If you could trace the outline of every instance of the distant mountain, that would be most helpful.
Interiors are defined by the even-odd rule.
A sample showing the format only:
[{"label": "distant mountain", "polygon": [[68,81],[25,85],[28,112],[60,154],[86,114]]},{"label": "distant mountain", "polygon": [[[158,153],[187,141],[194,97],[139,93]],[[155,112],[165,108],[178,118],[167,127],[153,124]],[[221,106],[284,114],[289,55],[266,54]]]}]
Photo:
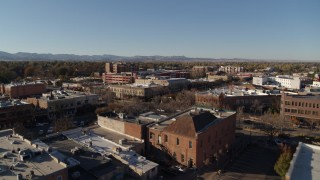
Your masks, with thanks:
[{"label": "distant mountain", "polygon": [[93,61],[112,60],[117,60],[125,58],[126,57],[111,55],[84,55],[64,54],[44,54],[32,53],[20,52],[13,54],[8,53],[6,52],[0,51],[0,60],[12,61],[13,60],[23,61],[27,60],[30,61],[47,61],[54,60],[63,61],[67,60],[72,61]]},{"label": "distant mountain", "polygon": [[12,54],[6,52],[0,51],[0,61],[55,61],[53,60],[61,61],[218,61],[222,59],[204,58],[191,58],[183,56],[157,56],[159,55],[153,56],[138,56],[128,57],[124,56],[106,55],[86,55],[64,54],[42,54],[34,53],[20,52]]},{"label": "distant mountain", "polygon": [[[34,53],[20,52],[12,54],[6,52],[0,51],[0,61],[56,61],[54,60],[61,61],[198,61],[202,61],[231,62],[245,62],[252,61],[250,62],[256,61],[263,62],[261,61],[270,62],[279,62],[279,60],[248,59],[234,58],[231,59],[223,58],[216,59],[212,58],[191,58],[183,56],[137,56],[129,57],[125,56],[107,55],[86,55],[64,54],[42,54]],[[297,61],[299,60],[281,60],[281,62],[288,62]],[[317,62],[319,61],[314,61]]]}]

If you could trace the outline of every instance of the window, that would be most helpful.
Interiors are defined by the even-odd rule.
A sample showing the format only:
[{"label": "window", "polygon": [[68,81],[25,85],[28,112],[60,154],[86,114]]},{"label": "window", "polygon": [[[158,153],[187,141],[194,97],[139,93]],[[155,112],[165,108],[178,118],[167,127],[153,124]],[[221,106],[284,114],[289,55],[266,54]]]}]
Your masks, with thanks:
[{"label": "window", "polygon": [[57,178],[57,180],[62,180],[62,176],[60,174]]},{"label": "window", "polygon": [[189,148],[192,148],[192,141],[189,141]]},{"label": "window", "polygon": [[177,153],[173,152],[173,158],[176,159],[176,154]]},{"label": "window", "polygon": [[176,141],[176,145],[179,145],[180,141],[179,143],[179,138],[177,138]]},{"label": "window", "polygon": [[154,133],[150,133],[150,139],[153,139],[154,135]]},{"label": "window", "polygon": [[184,162],[184,156],[185,155],[181,154],[181,162]]},{"label": "window", "polygon": [[161,137],[161,135],[158,135],[158,144],[162,144]]},{"label": "window", "polygon": [[168,142],[168,136],[166,135],[164,135],[164,142]]},{"label": "window", "polygon": [[297,109],[291,109],[291,113],[297,113]]}]

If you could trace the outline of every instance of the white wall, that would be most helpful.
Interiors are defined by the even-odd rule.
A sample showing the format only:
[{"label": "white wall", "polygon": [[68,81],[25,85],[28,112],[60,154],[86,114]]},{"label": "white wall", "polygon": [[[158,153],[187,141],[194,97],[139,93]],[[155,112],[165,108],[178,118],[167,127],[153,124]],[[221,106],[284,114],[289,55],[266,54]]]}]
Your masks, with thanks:
[{"label": "white wall", "polygon": [[99,116],[98,117],[98,125],[104,128],[124,134],[125,132],[124,122],[120,121],[105,117]]},{"label": "white wall", "polygon": [[264,85],[264,84],[267,80],[267,78],[265,77],[253,77],[253,79],[252,84],[256,85],[260,85],[260,86]]}]

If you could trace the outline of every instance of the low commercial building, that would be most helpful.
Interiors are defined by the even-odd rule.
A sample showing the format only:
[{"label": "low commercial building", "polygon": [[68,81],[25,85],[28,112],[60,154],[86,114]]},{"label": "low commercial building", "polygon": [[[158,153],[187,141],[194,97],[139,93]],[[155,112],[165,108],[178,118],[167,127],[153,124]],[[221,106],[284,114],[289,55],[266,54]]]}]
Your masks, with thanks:
[{"label": "low commercial building", "polygon": [[140,115],[137,117],[129,117],[122,113],[117,114],[110,112],[109,113],[105,113],[98,115],[98,124],[99,126],[110,130],[115,131],[118,133],[124,134],[131,137],[141,140],[145,141],[146,139],[145,135],[146,133],[146,126],[151,123],[158,122],[166,118],[167,118],[167,116],[161,115],[159,115],[153,112],[144,113]]},{"label": "low commercial building", "polygon": [[13,83],[9,84],[5,84],[7,85],[1,84],[0,87],[0,93],[4,94],[8,96],[13,99],[18,98],[23,98],[36,95],[41,95],[41,94],[46,92],[46,88],[45,84],[41,83]]},{"label": "low commercial building", "polygon": [[0,151],[1,155],[0,162],[0,173],[1,179],[11,180],[24,179],[52,179],[56,180],[69,179],[68,175],[67,164],[59,161],[48,151],[50,149],[43,149],[41,145],[32,142],[28,140],[17,134],[13,134],[12,130],[4,130],[0,132]]},{"label": "low commercial building", "polygon": [[52,120],[53,119],[59,118],[62,116],[74,116],[79,108],[94,106],[98,104],[98,95],[81,92],[73,91],[51,91],[53,92],[47,94],[43,94],[42,97],[38,98],[27,98],[27,102],[32,104],[38,108],[42,109],[47,110],[47,114],[48,118]]},{"label": "low commercial building", "polygon": [[132,85],[110,85],[109,88],[110,91],[115,93],[116,97],[120,98],[133,97],[149,98],[160,95],[166,94],[169,92],[167,88],[168,87],[166,87],[159,85],[152,84],[146,85],[142,85],[134,84]]},{"label": "low commercial building", "polygon": [[122,72],[120,73],[107,73],[103,74],[103,80],[105,83],[112,84],[129,84],[134,83],[136,78],[137,78],[137,74],[136,73],[128,72]]},{"label": "low commercial building", "polygon": [[89,148],[93,151],[104,157],[109,157],[114,158],[119,161],[131,170],[129,171],[135,173],[131,175],[133,175],[140,179],[146,180],[147,179],[156,179],[158,172],[158,164],[155,163],[146,159],[145,157],[141,156],[134,151],[129,148],[122,145],[114,142],[102,136],[98,135],[93,131],[89,130],[90,131],[85,131],[79,128],[63,132],[62,133],[63,135],[74,142],[75,142],[81,146],[84,146]]},{"label": "low commercial building", "polygon": [[280,100],[281,96],[280,94],[272,94],[273,91],[263,90],[258,90],[232,89],[227,89],[221,88],[223,89],[217,89],[195,93],[195,104],[198,106],[208,107],[215,108],[219,109],[219,108],[231,110],[235,110],[239,107],[244,107],[248,111],[253,106],[260,106],[256,109],[260,108],[260,110],[266,109],[271,107],[279,109]]},{"label": "low commercial building", "polygon": [[299,180],[304,179],[308,180],[315,179],[320,179],[320,172],[319,170],[320,166],[320,162],[318,161],[320,157],[320,146],[313,145],[307,144],[300,142],[296,150],[290,163],[290,166],[288,171],[286,174],[285,179],[288,180]]},{"label": "low commercial building", "polygon": [[286,93],[283,93],[281,99],[281,114],[282,114],[289,117],[293,120],[301,120],[306,121],[310,123],[320,124],[320,95],[294,95]]},{"label": "low commercial building", "polygon": [[19,100],[3,100],[5,101],[0,101],[0,129],[14,128],[17,123],[20,123],[25,126],[32,125],[34,118],[34,110],[33,105]]},{"label": "low commercial building", "polygon": [[207,77],[208,81],[214,81],[221,80],[226,81],[232,78],[230,77],[232,76],[224,75],[211,75],[209,73]]},{"label": "low commercial building", "polygon": [[124,177],[125,170],[124,166],[121,162],[116,159],[109,157],[104,156],[98,153],[93,149],[91,147],[80,144],[68,138],[62,134],[53,137],[43,138],[43,142],[49,146],[54,147],[54,151],[53,156],[63,162],[70,162],[70,158],[74,162],[75,166],[68,168],[71,179],[104,179],[116,179],[117,176]]},{"label": "low commercial building", "polygon": [[196,167],[201,168],[209,162],[219,161],[222,154],[231,149],[232,144],[235,138],[235,112],[231,112],[199,109],[195,108],[195,109],[178,114],[169,118],[150,125],[148,127],[148,133],[147,148],[154,157],[163,158],[162,154],[164,153],[174,159],[181,164],[190,167]]},{"label": "low commercial building", "polygon": [[182,90],[188,88],[191,83],[188,79],[184,78],[158,78],[152,77],[154,78],[144,79],[136,79],[135,84],[137,85],[146,86],[154,84],[162,86],[167,87],[170,92],[177,92]]}]

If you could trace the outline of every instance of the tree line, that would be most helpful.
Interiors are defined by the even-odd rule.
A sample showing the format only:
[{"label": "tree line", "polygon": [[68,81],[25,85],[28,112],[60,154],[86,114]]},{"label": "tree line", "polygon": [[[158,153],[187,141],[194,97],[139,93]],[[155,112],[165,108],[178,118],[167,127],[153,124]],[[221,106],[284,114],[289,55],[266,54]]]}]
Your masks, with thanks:
[{"label": "tree line", "polygon": [[[77,61],[0,61],[0,83],[8,83],[12,81],[17,81],[28,77],[39,78],[66,78],[80,76],[90,76],[94,72],[104,73],[105,62],[81,61],[75,62]],[[310,71],[316,72],[320,72],[320,63],[303,63],[299,62],[295,63],[281,62],[282,63],[270,62],[218,62],[214,61],[202,62],[179,62],[175,62],[170,61],[166,62],[130,62],[136,65],[142,70],[153,69],[157,70],[160,69],[185,70],[191,70],[193,66],[224,66],[228,65],[235,66],[242,66],[246,72],[252,72],[257,69],[264,69],[268,67],[273,67],[275,71],[281,74],[289,74]]]}]

